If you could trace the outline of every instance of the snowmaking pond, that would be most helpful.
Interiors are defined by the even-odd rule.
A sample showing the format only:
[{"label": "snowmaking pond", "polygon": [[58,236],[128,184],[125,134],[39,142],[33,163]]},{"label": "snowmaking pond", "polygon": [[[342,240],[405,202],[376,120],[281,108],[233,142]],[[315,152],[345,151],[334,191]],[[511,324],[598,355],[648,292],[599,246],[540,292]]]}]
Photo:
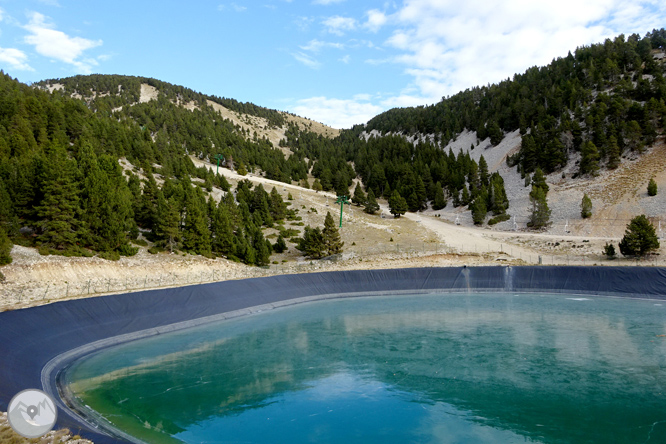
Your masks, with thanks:
[{"label": "snowmaking pond", "polygon": [[555,294],[497,293],[448,293],[332,299],[286,307],[137,340],[102,350],[75,361],[66,371],[59,387],[80,414],[110,430],[119,430],[145,443],[253,442],[380,443],[666,443],[666,301]]}]

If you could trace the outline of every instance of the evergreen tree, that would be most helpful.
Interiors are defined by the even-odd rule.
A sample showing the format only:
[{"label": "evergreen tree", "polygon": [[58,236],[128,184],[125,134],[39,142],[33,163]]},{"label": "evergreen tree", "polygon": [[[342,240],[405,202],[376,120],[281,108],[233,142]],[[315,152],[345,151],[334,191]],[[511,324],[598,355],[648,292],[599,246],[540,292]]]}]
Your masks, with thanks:
[{"label": "evergreen tree", "polygon": [[433,203],[433,210],[440,210],[446,207],[447,203],[446,199],[444,195],[444,191],[440,182],[435,183],[435,195]]},{"label": "evergreen tree", "polygon": [[233,229],[229,214],[228,206],[227,206],[222,199],[219,204],[211,225],[212,243],[212,251],[217,254],[228,256],[234,256],[236,252],[235,247],[236,247]]},{"label": "evergreen tree", "polygon": [[157,221],[155,225],[155,234],[171,253],[180,246],[180,215],[173,199],[167,200],[164,196],[161,190],[158,192],[157,213]]},{"label": "evergreen tree", "polygon": [[319,179],[315,179],[313,183],[312,188],[314,191],[318,192],[323,190],[323,187]]},{"label": "evergreen tree", "polygon": [[12,263],[11,251],[12,249],[12,243],[9,238],[3,226],[0,225],[0,266]]},{"label": "evergreen tree", "polygon": [[330,212],[327,213],[324,224],[324,228],[322,231],[322,238],[327,256],[341,253],[344,242],[341,241],[340,233]]},{"label": "evergreen tree", "polygon": [[75,161],[68,158],[67,154],[63,148],[54,147],[48,155],[48,161],[49,167],[46,171],[44,181],[42,185],[44,196],[36,210],[39,221],[40,234],[37,238],[39,243],[60,250],[65,250],[75,246],[79,238],[81,226],[81,213],[79,195],[79,185],[75,178],[78,171]]},{"label": "evergreen tree", "polygon": [[398,218],[405,213],[408,209],[408,205],[406,200],[401,196],[397,190],[394,190],[388,200],[389,208],[390,212],[394,215],[395,218]]},{"label": "evergreen tree", "polygon": [[580,174],[585,174],[596,175],[599,168],[599,164],[598,164],[600,156],[597,148],[592,141],[586,141],[583,145],[581,149]]},{"label": "evergreen tree", "polygon": [[535,187],[542,189],[544,192],[544,194],[547,194],[549,190],[549,186],[547,185],[545,177],[541,168],[537,167],[532,177],[531,184]]},{"label": "evergreen tree", "polygon": [[482,186],[489,186],[489,181],[490,177],[488,169],[488,165],[483,155],[480,156],[478,167],[479,173],[479,178]]},{"label": "evergreen tree", "polygon": [[286,205],[281,196],[274,186],[269,196],[269,200],[270,214],[273,220],[277,222],[282,221],[286,216],[287,205]]},{"label": "evergreen tree", "polygon": [[530,228],[539,229],[545,227],[550,223],[550,219],[551,211],[548,206],[545,192],[544,192],[543,188],[533,185],[530,194],[530,201],[532,205],[532,211],[528,225]]},{"label": "evergreen tree", "polygon": [[302,237],[297,244],[297,249],[303,252],[307,256],[313,258],[321,258],[324,254],[326,250],[321,229],[308,226],[306,226]]},{"label": "evergreen tree", "polygon": [[604,247],[603,253],[606,255],[608,259],[615,259],[616,257],[616,251],[614,245],[611,243],[606,243]]},{"label": "evergreen tree", "polygon": [[479,195],[473,202],[471,205],[471,210],[473,221],[475,225],[482,225],[485,219],[487,213],[487,209],[485,201],[485,195]]},{"label": "evergreen tree", "polygon": [[275,244],[273,246],[273,250],[277,253],[282,253],[288,249],[288,248],[284,239],[282,235],[280,234],[277,239]]},{"label": "evergreen tree", "polygon": [[379,212],[380,207],[376,200],[374,193],[372,189],[371,188],[368,192],[366,201],[364,209],[365,212],[369,214],[375,214],[378,210]]},{"label": "evergreen tree", "polygon": [[591,217],[592,213],[592,202],[588,195],[584,193],[584,195],[581,202],[581,216],[583,219]]},{"label": "evergreen tree", "polygon": [[658,190],[657,188],[657,184],[653,177],[651,178],[648,184],[647,191],[649,196],[653,196],[657,195]]},{"label": "evergreen tree", "polygon": [[626,228],[624,236],[619,244],[620,252],[625,256],[643,256],[651,252],[659,249],[660,244],[654,227],[644,214],[633,218]]},{"label": "evergreen tree", "polygon": [[509,201],[504,186],[504,181],[502,177],[499,173],[495,172],[490,176],[490,184],[488,196],[488,209],[493,212],[494,215],[501,215],[505,214],[509,207]]},{"label": "evergreen tree", "polygon": [[183,248],[189,251],[206,256],[210,256],[211,252],[211,248],[210,231],[207,222],[206,212],[204,208],[203,197],[201,190],[199,187],[189,191],[186,201],[185,211],[186,213],[183,231]]},{"label": "evergreen tree", "polygon": [[608,140],[608,145],[606,149],[606,154],[608,158],[607,164],[608,168],[612,169],[616,169],[620,164],[620,149],[617,140],[615,136],[610,136]]},{"label": "evergreen tree", "polygon": [[367,200],[368,199],[361,186],[358,182],[353,193],[352,202],[358,206],[363,206],[366,204]]}]

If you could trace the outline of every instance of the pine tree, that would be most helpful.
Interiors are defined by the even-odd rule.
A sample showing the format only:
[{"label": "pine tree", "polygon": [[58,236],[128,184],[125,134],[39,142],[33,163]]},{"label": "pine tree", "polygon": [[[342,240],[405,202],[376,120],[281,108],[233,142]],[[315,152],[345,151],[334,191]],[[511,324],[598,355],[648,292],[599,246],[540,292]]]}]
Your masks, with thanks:
[{"label": "pine tree", "polygon": [[494,215],[501,215],[505,214],[509,207],[509,201],[504,186],[504,181],[502,177],[499,173],[496,172],[491,175],[490,180],[488,203],[488,209],[493,212]]},{"label": "pine tree", "polygon": [[597,148],[592,141],[586,141],[581,148],[580,174],[585,174],[596,175],[600,166],[598,164],[600,156]]},{"label": "pine tree", "polygon": [[366,203],[363,211],[369,214],[375,214],[378,210],[379,212],[380,207],[376,200],[374,193],[372,189],[370,189],[367,196]]},{"label": "pine tree", "polygon": [[489,186],[489,179],[490,177],[488,169],[488,165],[483,155],[482,155],[479,160],[478,169],[479,178],[482,186]]},{"label": "pine tree", "polygon": [[230,220],[228,206],[221,200],[211,224],[212,244],[212,250],[214,253],[224,255],[228,257],[235,255],[235,242],[232,224]]},{"label": "pine tree", "polygon": [[395,218],[398,218],[405,213],[408,209],[408,205],[406,200],[401,196],[397,190],[394,190],[388,200],[389,208],[390,212],[394,215]]},{"label": "pine tree", "polygon": [[158,192],[157,215],[157,221],[155,225],[155,234],[170,251],[171,253],[180,246],[181,231],[180,230],[180,218],[179,213],[173,199],[167,200],[164,196],[161,190]]},{"label": "pine tree", "polygon": [[288,249],[288,248],[284,239],[282,235],[280,234],[277,239],[275,244],[273,246],[273,250],[277,253],[282,253]]},{"label": "pine tree", "polygon": [[185,222],[183,232],[183,245],[184,249],[206,256],[210,256],[211,252],[211,248],[210,231],[207,222],[203,201],[203,197],[200,187],[189,191],[186,201],[185,212],[186,210]]},{"label": "pine tree", "polygon": [[321,230],[322,229],[305,226],[304,232],[297,245],[297,249],[303,252],[307,256],[313,258],[321,258],[325,252],[325,247]]},{"label": "pine tree", "polygon": [[657,186],[657,184],[653,177],[651,178],[648,184],[647,191],[649,196],[656,196],[658,191]]},{"label": "pine tree", "polygon": [[3,226],[0,225],[0,266],[12,263],[11,251],[12,249],[12,243],[7,234]]},{"label": "pine tree", "polygon": [[592,213],[592,202],[588,195],[584,193],[584,195],[581,202],[581,216],[583,219],[591,217]]},{"label": "pine tree", "polygon": [[323,190],[323,187],[319,179],[315,179],[313,183],[312,188],[314,191],[318,192]]},{"label": "pine tree", "polygon": [[651,252],[659,249],[660,244],[654,227],[644,214],[633,218],[626,228],[624,236],[619,244],[620,252],[625,256],[643,256]]},{"label": "pine tree", "polygon": [[549,208],[547,203],[546,194],[542,188],[533,185],[530,194],[530,201],[532,204],[532,211],[528,225],[530,228],[539,229],[545,227],[550,223],[551,210]]},{"label": "pine tree", "polygon": [[324,228],[322,231],[322,238],[327,256],[341,253],[344,242],[341,241],[340,233],[330,212],[327,213],[324,224]]},{"label": "pine tree", "polygon": [[433,210],[440,210],[446,207],[447,201],[444,195],[444,191],[440,182],[435,183],[435,195],[433,203]]},{"label": "pine tree", "polygon": [[532,177],[531,182],[532,185],[543,190],[546,195],[549,190],[549,186],[547,185],[545,177],[541,168],[537,167]]},{"label": "pine tree", "polygon": [[60,250],[65,250],[75,246],[78,241],[81,227],[80,214],[79,186],[75,178],[78,171],[75,161],[68,158],[64,148],[57,147],[52,149],[48,156],[49,167],[45,173],[45,179],[42,185],[44,196],[36,210],[38,216],[40,220],[38,224],[41,232],[37,239],[39,243]]},{"label": "pine tree", "polygon": [[486,202],[485,204],[486,197],[484,194],[480,194],[474,201],[471,205],[471,210],[473,221],[475,225],[482,225],[485,220],[487,213]]},{"label": "pine tree", "polygon": [[281,196],[274,186],[269,196],[269,200],[270,214],[273,220],[277,222],[282,221],[286,216],[286,211],[287,207]]},{"label": "pine tree", "polygon": [[609,169],[615,169],[619,166],[620,162],[620,149],[617,140],[615,136],[611,136],[608,140],[608,145],[606,149],[606,153],[608,158],[607,165]]},{"label": "pine tree", "polygon": [[368,199],[361,186],[358,182],[353,193],[352,202],[358,206],[363,206],[367,203],[367,199]]}]

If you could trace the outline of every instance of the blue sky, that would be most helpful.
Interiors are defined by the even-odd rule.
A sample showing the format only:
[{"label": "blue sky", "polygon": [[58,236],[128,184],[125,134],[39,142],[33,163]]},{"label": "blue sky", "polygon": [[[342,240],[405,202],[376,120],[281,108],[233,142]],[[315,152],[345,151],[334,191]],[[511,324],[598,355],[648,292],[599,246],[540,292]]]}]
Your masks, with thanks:
[{"label": "blue sky", "polygon": [[666,26],[666,1],[631,1],[619,0],[508,0],[492,2],[485,0],[421,0],[387,1],[329,0],[190,1],[0,0],[0,69],[24,82],[94,73],[149,76],[203,92],[291,112],[337,127],[349,127],[393,107],[434,103],[465,88],[501,81],[534,65],[543,65],[575,48],[624,33],[628,35]]}]

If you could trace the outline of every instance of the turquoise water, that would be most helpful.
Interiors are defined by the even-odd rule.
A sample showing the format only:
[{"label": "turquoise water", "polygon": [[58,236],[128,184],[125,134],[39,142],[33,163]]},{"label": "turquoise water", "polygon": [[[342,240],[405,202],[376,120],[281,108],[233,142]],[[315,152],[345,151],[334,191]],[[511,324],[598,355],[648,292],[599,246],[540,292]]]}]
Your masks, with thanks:
[{"label": "turquoise water", "polygon": [[374,297],[324,301],[274,310],[119,345],[83,359],[68,370],[65,380],[81,405],[89,405],[117,427],[147,442],[225,442],[408,443],[666,443],[666,336],[666,305],[653,301],[550,295],[448,295]]}]

